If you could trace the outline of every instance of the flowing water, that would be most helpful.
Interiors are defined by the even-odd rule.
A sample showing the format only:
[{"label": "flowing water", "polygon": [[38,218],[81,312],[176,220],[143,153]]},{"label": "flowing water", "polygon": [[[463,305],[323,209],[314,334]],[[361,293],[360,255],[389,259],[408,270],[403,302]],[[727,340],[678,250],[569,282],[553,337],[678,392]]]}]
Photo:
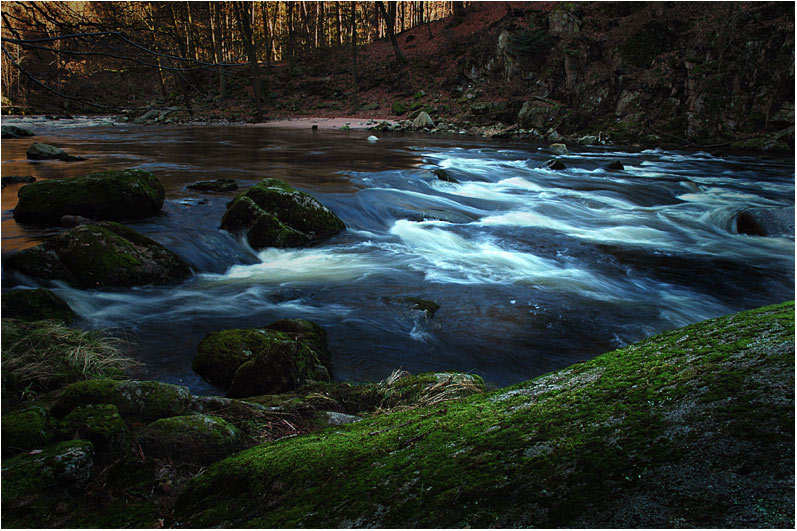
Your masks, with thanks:
[{"label": "flowing water", "polygon": [[[28,118],[3,121],[29,127],[40,134],[32,139],[2,141],[2,174],[53,178],[130,167],[154,171],[166,186],[167,198],[160,216],[126,223],[183,256],[196,274],[181,285],[114,290],[78,290],[60,283],[47,283],[81,315],[79,327],[117,329],[132,341],[132,353],[148,365],[142,376],[187,385],[196,393],[218,392],[190,370],[199,340],[212,330],[261,326],[282,318],[307,318],[327,328],[336,380],[375,381],[400,367],[413,372],[454,369],[478,373],[494,386],[521,381],[690,322],[794,298],[794,239],[737,235],[734,215],[745,207],[794,205],[794,158],[715,157],[707,153],[574,147],[562,158],[569,168],[558,172],[539,168],[552,155],[545,146],[516,141],[481,141],[468,138],[385,135],[376,143],[367,142],[368,131],[313,131],[244,126],[144,127],[91,119],[48,121]],[[185,189],[189,182],[232,177],[244,188],[266,177],[279,177],[320,200],[343,219],[348,229],[334,238],[299,249],[253,251],[243,241],[217,228],[226,204],[234,194],[202,194]],[[34,244],[57,229],[16,224],[12,216],[19,184],[2,189],[3,255]],[[82,162],[26,162],[25,151],[32,141],[51,143],[89,159]],[[438,302],[440,310],[431,318],[400,298],[417,297]],[[3,271],[3,288],[42,285],[36,281]],[[460,183],[441,182],[431,171],[442,167]],[[626,171],[602,170],[612,160],[621,160]]]}]

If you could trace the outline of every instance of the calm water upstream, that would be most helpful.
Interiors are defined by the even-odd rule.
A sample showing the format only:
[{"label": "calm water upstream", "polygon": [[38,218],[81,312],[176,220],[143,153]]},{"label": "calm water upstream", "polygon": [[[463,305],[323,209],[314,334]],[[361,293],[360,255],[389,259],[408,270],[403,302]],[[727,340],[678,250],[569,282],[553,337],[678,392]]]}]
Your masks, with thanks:
[{"label": "calm water upstream", "polygon": [[[211,330],[261,326],[281,318],[298,317],[316,321],[328,330],[336,380],[379,381],[399,366],[412,372],[455,369],[478,373],[493,385],[513,384],[686,323],[794,298],[794,239],[736,235],[733,216],[744,207],[794,205],[794,159],[717,158],[703,152],[635,151],[571,146],[567,170],[556,172],[538,168],[551,154],[546,147],[522,142],[487,142],[465,138],[383,135],[375,145],[366,141],[369,131],[333,132],[240,126],[146,127],[87,120],[46,121],[28,118],[2,120],[34,129],[40,136],[2,142],[2,175],[30,175],[45,179],[130,167],[152,170],[165,184],[168,198],[159,217],[126,223],[183,256],[197,274],[181,285],[120,290],[77,290],[60,283],[48,284],[81,315],[80,327],[118,329],[133,341],[133,354],[147,364],[145,377],[187,385],[196,393],[218,392],[190,370],[198,342]],[[333,238],[302,249],[255,251],[218,228],[225,204],[234,194],[199,194],[185,188],[198,179],[235,178],[243,189],[266,177],[278,177],[316,197],[342,218],[348,230]],[[34,244],[55,230],[15,223],[12,215],[19,184],[2,189],[3,255]],[[34,141],[54,144],[89,160],[82,162],[27,162],[24,151]],[[431,320],[394,298],[407,296],[435,300],[441,307]],[[3,271],[3,289],[41,284]],[[444,167],[460,184],[439,181],[431,170]],[[615,173],[600,169],[613,159],[620,159],[627,170]]]}]

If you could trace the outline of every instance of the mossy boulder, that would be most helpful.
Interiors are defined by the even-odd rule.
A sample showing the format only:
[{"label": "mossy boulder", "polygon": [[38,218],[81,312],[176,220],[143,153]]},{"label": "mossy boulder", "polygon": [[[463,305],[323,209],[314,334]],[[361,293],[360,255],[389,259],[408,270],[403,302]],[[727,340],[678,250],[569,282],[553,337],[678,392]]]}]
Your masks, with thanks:
[{"label": "mossy boulder", "polygon": [[337,216],[311,196],[295,189],[283,181],[270,178],[262,181],[238,196],[228,204],[227,210],[221,221],[221,229],[233,232],[245,231],[250,245],[256,249],[268,247],[294,247],[303,245],[313,240],[331,237],[345,228],[344,224]]},{"label": "mossy boulder", "polygon": [[80,288],[103,287],[127,287],[141,285],[170,283],[185,279],[192,274],[189,266],[178,256],[153,240],[116,222],[100,222],[79,226],[58,234],[41,244],[10,256],[6,262],[8,268],[32,276],[49,280],[62,280]]},{"label": "mossy boulder", "polygon": [[2,491],[3,527],[7,526],[6,521],[7,511],[19,510],[31,503],[32,499],[44,495],[49,489],[68,490],[82,486],[88,481],[92,473],[94,452],[91,442],[83,440],[75,440],[53,444],[34,454],[23,454],[2,461]]},{"label": "mossy boulder", "polygon": [[17,453],[41,448],[53,438],[53,431],[48,420],[48,413],[42,406],[33,406],[3,415],[0,424],[2,428],[2,454],[4,458]]},{"label": "mossy boulder", "polygon": [[123,381],[108,379],[95,379],[78,382],[64,388],[51,411],[56,416],[64,416],[80,406],[104,404],[111,404],[117,407],[120,415],[126,420],[152,420],[184,414],[190,410],[192,403],[192,397],[187,387],[153,381]]},{"label": "mossy boulder", "polygon": [[194,414],[160,419],[150,424],[138,433],[138,440],[146,457],[169,458],[175,462],[207,465],[230,455],[238,448],[241,436],[240,431],[233,425],[219,417],[202,414]]},{"label": "mossy boulder", "polygon": [[233,191],[238,188],[237,181],[234,179],[215,179],[217,180],[201,181],[187,185],[188,189],[204,192],[220,192]]},{"label": "mossy boulder", "polygon": [[794,514],[794,302],[719,318],[669,332],[521,384],[448,403],[376,416],[350,425],[254,447],[217,463],[190,482],[177,501],[175,518],[188,527],[391,527],[395,528],[510,527],[660,528],[673,527],[793,527]]},{"label": "mossy boulder", "polygon": [[300,320],[283,320],[261,329],[235,329],[212,332],[201,341],[193,365],[195,371],[212,383],[228,390],[227,395],[231,397],[242,397],[290,391],[310,380],[328,381],[330,377],[330,358],[323,329],[311,322]]},{"label": "mossy boulder", "polygon": [[110,404],[91,404],[77,407],[64,417],[59,426],[59,432],[62,437],[69,439],[82,439],[91,441],[97,453],[108,454],[122,454],[129,450],[130,444],[130,437],[128,429],[119,412],[117,406]]},{"label": "mossy boulder", "polygon": [[36,289],[18,289],[9,291],[2,294],[2,306],[4,317],[9,318],[14,318],[28,321],[53,320],[69,323],[77,317],[67,303],[58,297],[50,290],[43,288]]},{"label": "mossy boulder", "polygon": [[17,126],[3,125],[0,129],[0,134],[2,139],[14,139],[35,136],[35,133],[27,129]]},{"label": "mossy boulder", "polygon": [[17,221],[30,222],[57,223],[65,215],[77,215],[93,219],[114,220],[148,217],[157,214],[161,209],[165,195],[163,185],[154,174],[141,170],[128,169],[120,171],[110,171],[69,178],[54,179],[32,183],[20,188],[18,194],[18,203],[14,211],[14,217]]},{"label": "mossy boulder", "polygon": [[395,115],[402,115],[406,113],[407,111],[407,106],[403,103],[399,101],[394,101],[391,107],[391,113]]}]

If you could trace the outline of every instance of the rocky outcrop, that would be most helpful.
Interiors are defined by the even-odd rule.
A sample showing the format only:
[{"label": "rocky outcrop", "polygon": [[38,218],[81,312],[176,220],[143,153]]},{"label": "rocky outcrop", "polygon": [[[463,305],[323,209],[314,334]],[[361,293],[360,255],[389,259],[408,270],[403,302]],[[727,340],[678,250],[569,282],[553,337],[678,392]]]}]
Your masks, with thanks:
[{"label": "rocky outcrop", "polygon": [[14,184],[18,184],[23,183],[25,184],[35,182],[36,178],[32,176],[3,176],[0,181],[2,188]]},{"label": "rocky outcrop", "polygon": [[33,183],[22,187],[18,193],[18,203],[14,210],[14,219],[24,222],[41,222],[56,223],[65,215],[77,215],[89,218],[105,220],[117,220],[147,217],[157,214],[161,209],[165,195],[163,185],[152,173],[140,170],[128,169],[127,170],[96,173],[78,177],[55,179]]},{"label": "rocky outcrop", "polygon": [[191,270],[181,258],[158,243],[129,228],[114,222],[101,222],[79,226],[57,235],[39,245],[9,256],[6,262],[7,267],[27,275],[49,280],[62,280],[81,288],[148,285],[169,283],[182,280],[190,276]]},{"label": "rocky outcrop", "polygon": [[422,110],[414,120],[412,126],[414,130],[432,129],[436,126],[434,122],[429,115],[429,114]]},{"label": "rocky outcrop", "polygon": [[283,181],[269,178],[264,180],[238,196],[228,204],[228,208],[221,221],[221,228],[233,232],[245,232],[248,241],[253,248],[258,249],[266,247],[293,247],[300,246],[315,240],[331,237],[344,229],[345,225],[336,215],[311,196],[295,189]]},{"label": "rocky outcrop", "polygon": [[34,321],[50,319],[68,323],[74,320],[77,316],[65,301],[56,296],[52,291],[44,288],[36,289],[19,289],[7,291],[2,294],[2,309],[4,317],[20,319],[28,321]]},{"label": "rocky outcrop", "polygon": [[[719,318],[667,333],[519,385],[449,403],[370,418],[314,436],[299,437],[251,449],[212,465],[201,477],[191,481],[178,500],[175,518],[188,527],[427,527],[691,527],[790,527],[793,516],[794,410],[794,304],[790,303]],[[263,505],[262,495],[276,493]]]},{"label": "rocky outcrop", "polygon": [[198,354],[193,361],[193,369],[209,381],[226,390],[229,397],[242,397],[291,391],[309,381],[328,381],[330,377],[331,362],[324,330],[312,322],[301,320],[282,320],[261,329],[237,329],[216,331],[207,335],[198,346]]}]

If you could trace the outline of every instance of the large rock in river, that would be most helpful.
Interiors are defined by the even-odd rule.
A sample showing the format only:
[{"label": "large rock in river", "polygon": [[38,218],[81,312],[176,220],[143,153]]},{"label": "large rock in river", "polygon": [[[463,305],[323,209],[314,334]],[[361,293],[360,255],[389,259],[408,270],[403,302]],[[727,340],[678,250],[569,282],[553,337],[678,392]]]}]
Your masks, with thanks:
[{"label": "large rock in river", "polygon": [[249,243],[256,249],[268,247],[296,247],[317,239],[330,237],[344,229],[345,225],[336,215],[311,196],[295,189],[281,180],[268,178],[238,196],[228,204],[228,208],[221,221],[221,228],[233,232],[246,231]]},{"label": "large rock in river", "polygon": [[790,207],[785,207],[767,208],[763,207],[746,209],[737,214],[736,221],[737,233],[758,236],[787,237],[794,239],[795,235],[795,206]]},{"label": "large rock in river", "polygon": [[115,222],[101,222],[79,226],[59,234],[39,245],[10,256],[5,263],[8,268],[32,276],[48,280],[62,280],[75,286],[84,288],[113,286],[126,287],[141,285],[169,283],[185,279],[191,274],[190,268],[181,258],[158,243],[131,229]]},{"label": "large rock in river", "polygon": [[2,307],[4,317],[20,319],[25,321],[54,320],[69,323],[75,319],[76,315],[66,302],[47,289],[43,288],[36,289],[17,289],[8,291],[2,294]]},{"label": "large rock in river", "polygon": [[56,223],[65,215],[76,215],[96,219],[116,220],[145,217],[157,214],[161,209],[165,195],[163,186],[154,174],[141,170],[128,169],[120,171],[109,171],[77,177],[56,179],[36,182],[22,187],[18,193],[19,200],[14,212],[14,218],[19,221],[42,222]]},{"label": "large rock in river", "polygon": [[279,321],[263,328],[221,330],[210,333],[198,345],[198,354],[193,361],[193,369],[209,381],[228,390],[227,395],[231,397],[242,397],[285,392],[295,389],[309,380],[329,381],[331,363],[324,330],[316,324],[309,321],[294,319]]}]

